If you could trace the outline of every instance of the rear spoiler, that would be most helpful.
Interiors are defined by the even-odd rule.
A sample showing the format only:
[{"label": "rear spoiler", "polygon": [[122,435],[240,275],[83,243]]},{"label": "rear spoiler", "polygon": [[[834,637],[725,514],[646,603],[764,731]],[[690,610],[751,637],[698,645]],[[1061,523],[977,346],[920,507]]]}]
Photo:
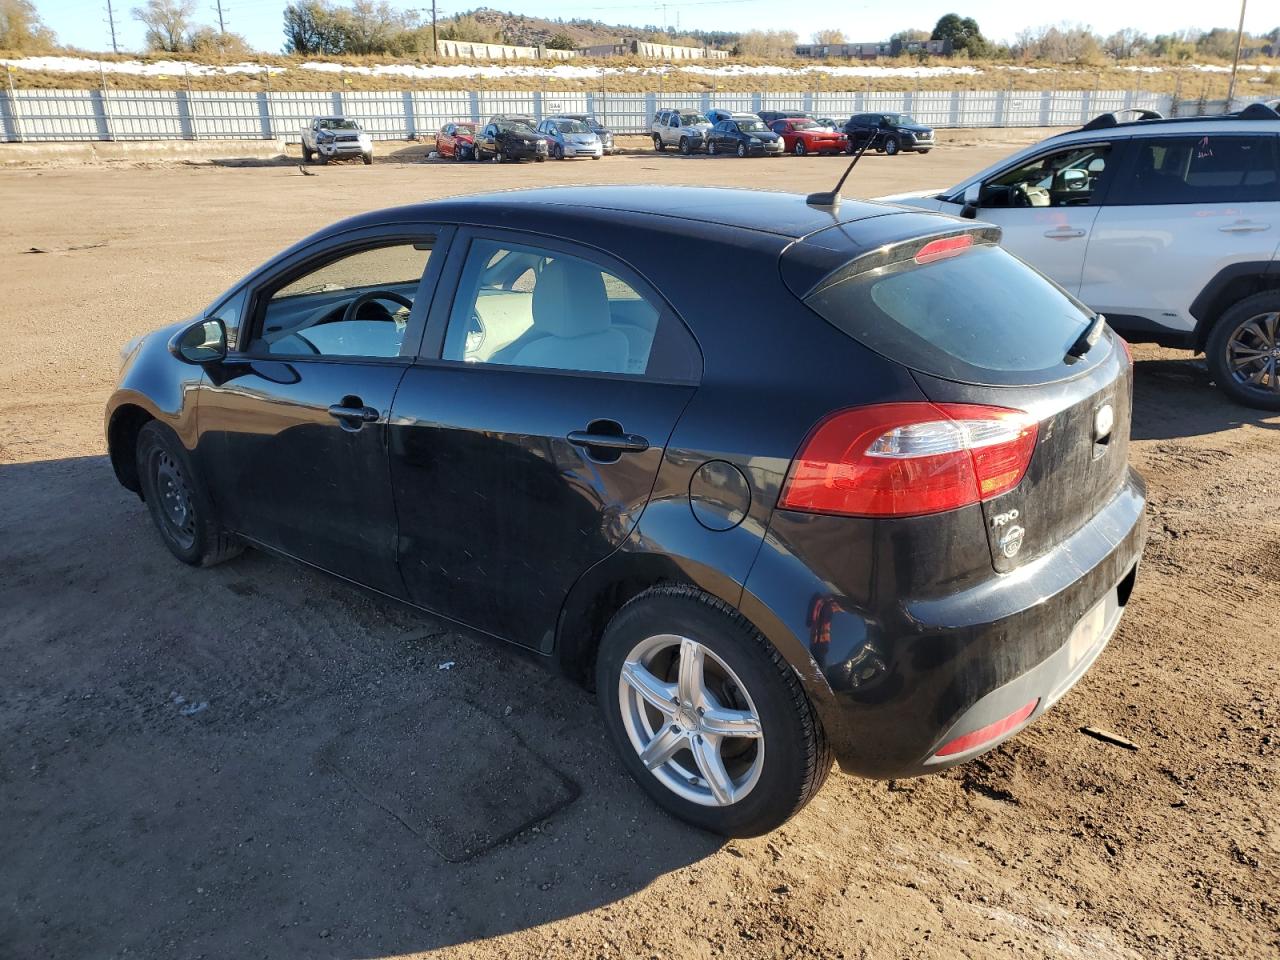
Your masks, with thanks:
[{"label": "rear spoiler", "polygon": [[[968,227],[954,228],[915,236],[878,247],[849,261],[819,281],[801,299],[806,300],[837,284],[861,275],[915,259],[922,254],[921,264],[951,256],[970,246],[998,245],[1002,235],[1001,228],[988,224],[976,224]],[[972,238],[967,245],[948,245],[945,241]],[[932,246],[940,252],[932,254],[924,248]]]}]

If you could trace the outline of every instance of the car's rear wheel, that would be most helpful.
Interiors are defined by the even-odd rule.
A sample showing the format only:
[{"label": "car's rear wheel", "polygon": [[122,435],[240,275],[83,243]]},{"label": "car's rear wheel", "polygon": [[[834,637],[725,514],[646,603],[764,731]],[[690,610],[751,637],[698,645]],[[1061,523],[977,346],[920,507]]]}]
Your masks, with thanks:
[{"label": "car's rear wheel", "polygon": [[930,151],[931,148],[926,148],[924,149],[918,149],[914,151],[921,155],[927,155]]},{"label": "car's rear wheel", "polygon": [[239,540],[224,530],[217,522],[212,504],[186,450],[173,432],[162,424],[152,420],[139,431],[135,452],[135,463],[143,494],[153,520],[165,544],[178,559],[195,566],[210,566],[239,554],[243,548]]},{"label": "car's rear wheel", "polygon": [[612,619],[601,642],[596,671],[597,692],[606,725],[628,771],[659,804],[673,814],[704,829],[731,836],[754,836],[773,830],[799,811],[819,790],[831,767],[831,751],[808,699],[793,671],[757,630],[728,605],[691,587],[665,585],[650,589],[625,605]]},{"label": "car's rear wheel", "polygon": [[794,154],[797,156],[803,156],[807,153],[807,149],[803,140],[797,139],[794,148]]},{"label": "car's rear wheel", "polygon": [[1266,410],[1280,410],[1280,291],[1264,291],[1242,300],[1227,310],[1212,328],[1205,347],[1208,364],[1218,386],[1233,399],[1242,404]]}]

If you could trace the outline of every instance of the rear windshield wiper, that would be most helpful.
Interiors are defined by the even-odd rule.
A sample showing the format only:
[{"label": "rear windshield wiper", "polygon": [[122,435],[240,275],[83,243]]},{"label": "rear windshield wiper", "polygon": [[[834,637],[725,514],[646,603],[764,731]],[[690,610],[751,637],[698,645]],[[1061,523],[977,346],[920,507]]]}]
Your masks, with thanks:
[{"label": "rear windshield wiper", "polygon": [[1101,337],[1106,321],[1104,316],[1098,313],[1067,351],[1065,359],[1079,358],[1084,356],[1098,341]]}]

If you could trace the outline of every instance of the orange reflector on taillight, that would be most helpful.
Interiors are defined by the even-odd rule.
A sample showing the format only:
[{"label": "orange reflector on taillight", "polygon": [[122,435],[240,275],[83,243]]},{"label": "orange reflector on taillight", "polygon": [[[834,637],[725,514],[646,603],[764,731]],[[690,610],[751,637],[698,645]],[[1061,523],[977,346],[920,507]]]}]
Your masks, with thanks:
[{"label": "orange reflector on taillight", "polygon": [[1023,723],[1034,711],[1039,703],[1038,697],[1007,717],[950,741],[935,753],[935,757],[946,757],[962,754],[995,742]]},{"label": "orange reflector on taillight", "polygon": [[914,260],[916,264],[926,264],[958,255],[972,247],[974,239],[970,233],[938,239],[925,244],[915,255]]}]

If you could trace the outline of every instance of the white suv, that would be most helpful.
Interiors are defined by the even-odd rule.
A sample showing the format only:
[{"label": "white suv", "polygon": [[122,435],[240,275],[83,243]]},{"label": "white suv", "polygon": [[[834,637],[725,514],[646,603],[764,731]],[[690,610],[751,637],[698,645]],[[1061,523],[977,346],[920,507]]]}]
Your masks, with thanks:
[{"label": "white suv", "polygon": [[928,191],[879,199],[981,219],[1001,226],[1004,245],[1100,313],[1127,339],[1204,351],[1217,384],[1240,403],[1280,410],[1280,112],[1258,103],[1230,116],[1165,119],[1149,111],[1126,123],[1107,113],[1075,131],[1048,138],[944,192]]}]

